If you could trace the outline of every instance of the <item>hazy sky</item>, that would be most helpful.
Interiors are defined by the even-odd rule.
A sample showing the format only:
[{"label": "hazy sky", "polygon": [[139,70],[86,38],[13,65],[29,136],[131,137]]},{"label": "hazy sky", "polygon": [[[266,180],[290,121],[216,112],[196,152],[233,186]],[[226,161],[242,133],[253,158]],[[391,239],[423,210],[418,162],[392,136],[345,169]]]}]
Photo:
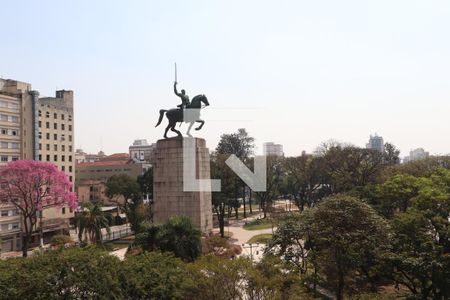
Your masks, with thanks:
[{"label": "hazy sky", "polygon": [[75,93],[75,145],[89,152],[126,152],[135,138],[147,138],[151,143],[162,137],[163,128],[154,128],[160,108],[173,108],[181,101],[173,94],[174,62],[178,63],[180,88],[185,88],[190,96],[206,94],[211,104],[202,114],[207,123],[199,135],[207,139],[208,146],[214,149],[221,134],[233,132],[244,126],[256,140],[259,152],[264,141],[280,142],[288,155],[298,155],[302,150],[313,151],[318,144],[331,138],[364,146],[370,134],[377,133],[400,148],[403,156],[413,148],[422,147],[433,153],[450,153],[450,1],[229,1],[2,1],[0,7],[1,40],[0,49],[0,77],[28,82],[44,96],[54,95],[55,89],[72,89]]}]

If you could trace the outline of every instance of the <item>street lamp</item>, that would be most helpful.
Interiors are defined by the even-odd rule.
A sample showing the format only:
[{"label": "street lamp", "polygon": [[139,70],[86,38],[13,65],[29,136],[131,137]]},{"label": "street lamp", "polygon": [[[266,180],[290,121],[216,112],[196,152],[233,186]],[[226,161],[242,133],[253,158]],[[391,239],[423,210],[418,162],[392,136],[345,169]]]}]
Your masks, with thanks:
[{"label": "street lamp", "polygon": [[[250,249],[250,258],[253,263],[253,249],[254,247],[252,243],[249,243],[246,247],[246,244],[242,244],[242,248],[245,249]],[[258,255],[258,253],[259,243],[256,243],[255,250],[255,254]]]}]

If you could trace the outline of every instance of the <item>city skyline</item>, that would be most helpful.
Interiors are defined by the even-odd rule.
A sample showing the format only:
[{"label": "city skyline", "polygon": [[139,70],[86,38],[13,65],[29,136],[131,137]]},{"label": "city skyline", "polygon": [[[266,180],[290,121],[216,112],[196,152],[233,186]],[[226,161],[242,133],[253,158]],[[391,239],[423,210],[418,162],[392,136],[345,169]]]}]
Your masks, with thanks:
[{"label": "city skyline", "polygon": [[179,87],[185,89],[191,98],[197,94],[206,94],[212,105],[201,113],[207,123],[198,136],[204,137],[210,150],[214,149],[221,134],[234,132],[243,126],[256,139],[257,153],[262,153],[262,144],[268,140],[283,144],[286,155],[300,155],[302,150],[311,152],[324,141],[334,139],[364,147],[370,134],[376,133],[399,148],[403,158],[410,150],[422,147],[432,154],[446,154],[450,152],[450,143],[443,138],[450,133],[450,125],[446,120],[446,113],[450,107],[449,97],[450,41],[446,38],[450,25],[450,4],[443,2],[406,2],[365,4],[354,1],[317,3],[287,2],[283,5],[263,1],[233,2],[222,3],[217,1],[169,4],[145,1],[128,4],[80,1],[76,4],[49,2],[27,3],[19,1],[2,4],[4,11],[20,11],[23,18],[36,20],[34,27],[18,21],[13,13],[5,15],[5,23],[14,24],[13,30],[4,31],[5,44],[0,50],[0,77],[29,82],[43,96],[51,96],[56,89],[74,90],[76,148],[95,153],[102,150],[108,153],[126,152],[130,143],[138,137],[154,142],[162,137],[162,128],[154,128],[160,108],[173,108],[180,102],[172,91],[174,61],[178,63]]}]

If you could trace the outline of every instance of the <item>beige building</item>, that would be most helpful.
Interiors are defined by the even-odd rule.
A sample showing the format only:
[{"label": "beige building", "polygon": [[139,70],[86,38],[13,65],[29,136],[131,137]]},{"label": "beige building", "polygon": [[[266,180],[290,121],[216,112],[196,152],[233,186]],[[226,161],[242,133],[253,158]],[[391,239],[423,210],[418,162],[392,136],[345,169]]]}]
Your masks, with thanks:
[{"label": "beige building", "polygon": [[93,162],[97,161],[102,158],[106,156],[104,152],[102,151],[100,151],[96,154],[90,154],[86,153],[81,149],[76,149],[75,152],[75,162],[76,164],[86,162]]},{"label": "beige building", "polygon": [[99,202],[105,205],[109,205],[118,203],[123,203],[123,199],[109,199],[105,194],[107,180],[114,175],[124,174],[134,178],[136,178],[144,173],[150,166],[150,164],[136,161],[130,158],[130,156],[126,153],[119,153],[108,156],[105,156],[93,162],[78,163],[76,166],[76,174],[75,187],[80,203],[88,201],[93,202]]},{"label": "beige building", "polygon": [[[38,160],[42,161],[51,162],[57,166],[60,170],[66,173],[70,181],[74,183],[75,177],[74,140],[73,92],[74,91],[58,90],[55,97],[39,98],[38,113]],[[74,212],[67,208],[50,208],[45,210],[44,209],[43,220],[44,238],[49,238],[55,232],[61,232],[68,231],[69,227],[69,219],[74,216]]]},{"label": "beige building", "polygon": [[[21,159],[30,159],[48,161],[56,164],[60,170],[65,171],[72,183],[74,179],[74,159],[73,148],[74,143],[73,110],[73,91],[56,91],[56,98],[39,98],[38,91],[33,91],[30,84],[18,81],[6,79],[0,79],[0,166],[6,165],[10,161]],[[20,214],[10,213],[16,209],[3,203],[0,209],[0,238],[3,242],[2,251],[19,249],[20,245],[20,239],[16,236],[21,233],[16,227],[16,223],[21,224]],[[48,238],[56,232],[60,232],[68,229],[68,219],[74,215],[68,208],[57,209],[51,208],[43,211],[43,232]],[[36,237],[34,241],[36,243],[38,239]]]}]

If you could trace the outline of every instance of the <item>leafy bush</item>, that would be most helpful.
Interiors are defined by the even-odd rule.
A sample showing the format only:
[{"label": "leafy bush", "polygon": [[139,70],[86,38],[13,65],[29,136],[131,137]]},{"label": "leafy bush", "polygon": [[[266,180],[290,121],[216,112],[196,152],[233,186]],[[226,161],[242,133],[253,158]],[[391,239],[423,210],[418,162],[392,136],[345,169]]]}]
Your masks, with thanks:
[{"label": "leafy bush", "polygon": [[73,243],[73,241],[70,236],[66,235],[56,235],[52,237],[51,241],[51,245],[54,246],[64,247],[65,245],[69,243]]}]

